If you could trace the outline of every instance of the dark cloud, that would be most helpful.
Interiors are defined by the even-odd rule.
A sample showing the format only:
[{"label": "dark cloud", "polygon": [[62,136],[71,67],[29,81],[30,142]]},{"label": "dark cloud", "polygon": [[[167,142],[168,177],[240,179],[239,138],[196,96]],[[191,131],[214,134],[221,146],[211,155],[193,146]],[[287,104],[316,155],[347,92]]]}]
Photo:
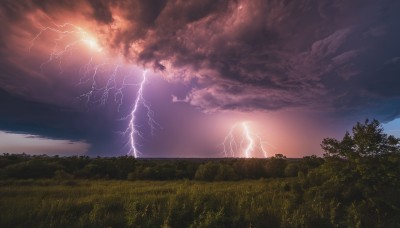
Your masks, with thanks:
[{"label": "dark cloud", "polygon": [[30,101],[18,96],[12,95],[0,89],[0,102],[1,106],[0,113],[0,128],[5,130],[40,135],[49,138],[61,139],[65,138],[78,140],[84,138],[87,130],[87,123],[88,117],[83,113],[60,106],[46,104],[38,102]]},{"label": "dark cloud", "polygon": [[214,85],[207,86],[203,88],[199,88],[193,89],[182,101],[176,98],[172,100],[175,102],[189,102],[191,105],[202,108],[207,112],[216,112],[220,110],[236,110],[243,111],[266,110],[275,110],[284,109],[288,107],[293,107],[306,106],[310,99],[299,93],[294,93],[289,91],[285,93],[276,89],[267,89],[263,87],[252,85],[243,85],[243,83],[227,81],[225,82],[219,82]]},{"label": "dark cloud", "polygon": [[118,124],[124,125],[124,123],[113,118],[110,118],[110,111],[105,107],[94,110],[96,112],[84,111],[80,111],[76,109],[66,108],[64,104],[55,105],[27,100],[22,97],[12,95],[0,89],[0,129],[10,132],[35,135],[31,137],[54,139],[66,139],[74,141],[84,141],[92,145],[88,153],[90,155],[113,155],[124,154],[120,144],[116,145],[116,139],[119,135],[115,133],[118,129]]},{"label": "dark cloud", "polygon": [[110,10],[110,1],[108,0],[88,0],[89,3],[93,9],[94,13],[93,12],[93,17],[98,21],[107,24],[113,22],[112,12]]},{"label": "dark cloud", "polygon": [[[259,109],[270,110],[303,106],[310,108],[322,108],[327,111],[350,112],[357,106],[360,113],[371,108],[371,103],[377,107],[390,97],[391,102],[397,102],[399,95],[396,87],[400,82],[398,78],[399,69],[396,59],[400,51],[396,42],[400,39],[398,10],[400,5],[397,1],[388,0],[379,2],[371,1],[332,1],[324,2],[302,1],[244,1],[214,2],[201,9],[195,19],[183,15],[191,11],[189,7],[181,2],[170,1],[155,21],[143,41],[143,50],[138,55],[138,60],[149,63],[159,63],[171,69],[171,74],[179,74],[175,79],[180,80],[184,77],[199,77],[201,83],[184,100],[207,111],[230,109],[249,110]],[[393,112],[392,108],[388,104],[387,113]],[[241,91],[231,90],[241,86]]]},{"label": "dark cloud", "polygon": [[168,80],[188,85],[187,94],[176,97],[172,100],[191,104],[206,112],[215,112],[223,110],[237,110],[241,111],[297,109],[316,110],[341,118],[347,115],[376,117],[387,121],[399,116],[400,86],[400,29],[400,2],[395,0],[362,0],[346,1],[340,0],[318,1],[300,0],[296,1],[264,0],[195,0],[191,1],[173,0],[99,0],[60,1],[26,0],[18,1],[4,0],[0,2],[0,18],[4,23],[0,37],[0,88],[5,91],[0,96],[8,111],[0,111],[1,127],[6,130],[27,132],[60,138],[85,139],[102,147],[102,151],[111,150],[113,146],[98,143],[115,136],[115,129],[122,128],[115,125],[116,114],[112,106],[97,110],[96,118],[90,118],[76,105],[71,105],[76,97],[88,88],[76,87],[75,82],[79,81],[79,75],[71,69],[65,73],[69,78],[58,77],[57,69],[38,70],[36,66],[47,59],[45,49],[51,50],[51,45],[38,47],[37,56],[29,55],[24,49],[38,31],[39,25],[46,26],[46,20],[54,20],[55,24],[68,22],[75,16],[100,37],[102,45],[118,53],[123,53],[127,61],[139,66],[152,67]]}]

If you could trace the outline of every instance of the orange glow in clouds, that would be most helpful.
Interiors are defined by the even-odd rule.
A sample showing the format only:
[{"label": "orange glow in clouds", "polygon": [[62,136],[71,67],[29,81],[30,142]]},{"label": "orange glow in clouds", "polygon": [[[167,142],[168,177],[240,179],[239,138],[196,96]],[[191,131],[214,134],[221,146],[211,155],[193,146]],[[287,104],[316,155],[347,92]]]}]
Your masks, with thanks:
[{"label": "orange glow in clouds", "polygon": [[86,36],[82,38],[82,41],[91,49],[98,52],[101,52],[103,49],[98,43],[96,39],[89,36]]}]

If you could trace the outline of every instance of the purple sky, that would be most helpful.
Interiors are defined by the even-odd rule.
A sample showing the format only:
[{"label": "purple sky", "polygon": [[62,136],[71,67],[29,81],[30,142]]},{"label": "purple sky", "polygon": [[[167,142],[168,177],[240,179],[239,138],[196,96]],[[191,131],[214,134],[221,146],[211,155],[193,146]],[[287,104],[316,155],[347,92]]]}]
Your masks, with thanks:
[{"label": "purple sky", "polygon": [[191,1],[101,0],[55,1],[33,0],[2,0],[0,4],[0,19],[3,25],[0,40],[0,153],[18,153],[75,155],[79,154],[108,156],[125,155],[131,150],[129,123],[144,71],[148,70],[142,96],[151,107],[154,120],[158,123],[152,135],[145,104],[140,102],[134,117],[134,143],[141,157],[225,157],[223,142],[237,141],[233,156],[260,157],[282,153],[291,158],[322,153],[319,145],[323,137],[340,137],[357,121],[375,118],[383,122],[389,133],[399,136],[400,94],[400,2],[395,0],[381,0],[277,1],[269,0],[239,1],[195,0]]}]

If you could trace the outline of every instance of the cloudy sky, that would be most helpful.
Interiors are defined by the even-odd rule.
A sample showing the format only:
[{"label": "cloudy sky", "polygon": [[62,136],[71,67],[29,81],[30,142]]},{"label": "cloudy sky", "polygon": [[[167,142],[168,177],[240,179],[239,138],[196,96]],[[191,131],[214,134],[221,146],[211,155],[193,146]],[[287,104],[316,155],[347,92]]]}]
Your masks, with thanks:
[{"label": "cloudy sky", "polygon": [[113,156],[129,154],[144,157],[210,157],[233,156],[260,157],[281,153],[293,157],[322,153],[319,145],[323,137],[340,137],[357,121],[375,118],[383,122],[388,133],[400,136],[400,44],[400,2],[396,0],[332,0],[324,1],[302,0],[291,1],[277,0],[190,0],[81,0],[73,1],[19,0],[1,0],[0,5],[0,19],[3,23],[0,38],[0,152],[42,154]]}]

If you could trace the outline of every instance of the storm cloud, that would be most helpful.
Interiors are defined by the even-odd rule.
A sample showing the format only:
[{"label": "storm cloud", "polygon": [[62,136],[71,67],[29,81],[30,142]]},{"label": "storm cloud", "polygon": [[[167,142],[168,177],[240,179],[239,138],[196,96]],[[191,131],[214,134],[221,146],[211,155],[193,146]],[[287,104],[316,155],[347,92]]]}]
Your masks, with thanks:
[{"label": "storm cloud", "polygon": [[[318,110],[336,118],[348,116],[371,116],[388,122],[400,116],[400,46],[398,42],[400,38],[400,2],[395,0],[367,1],[361,0],[349,1],[337,0],[323,1],[301,0],[296,1],[266,0],[247,1],[243,0],[159,0],[155,1],[137,0],[105,0],[53,1],[27,0],[19,1],[5,0],[0,3],[0,19],[6,23],[0,36],[0,84],[5,104],[11,104],[12,98],[16,96],[25,102],[41,103],[50,109],[56,104],[68,109],[47,112],[64,119],[66,123],[86,122],[85,112],[70,103],[83,88],[75,88],[71,82],[33,69],[34,62],[20,62],[22,44],[39,32],[33,28],[47,19],[61,24],[67,22],[73,17],[80,20],[101,38],[101,44],[117,53],[122,53],[126,62],[153,69],[170,82],[183,84],[189,88],[185,94],[177,93],[171,101],[187,103],[207,113],[215,113],[221,111],[271,111],[295,109],[306,110]],[[71,138],[89,138],[96,135],[84,127],[67,124],[59,127],[57,131]],[[27,118],[28,122],[50,130],[53,124]],[[113,122],[106,122],[101,131],[110,130]],[[2,111],[0,117],[5,120],[13,114]],[[105,107],[103,116],[114,115]],[[36,130],[38,134],[47,134],[43,131]],[[69,115],[74,111],[78,115]]]}]

